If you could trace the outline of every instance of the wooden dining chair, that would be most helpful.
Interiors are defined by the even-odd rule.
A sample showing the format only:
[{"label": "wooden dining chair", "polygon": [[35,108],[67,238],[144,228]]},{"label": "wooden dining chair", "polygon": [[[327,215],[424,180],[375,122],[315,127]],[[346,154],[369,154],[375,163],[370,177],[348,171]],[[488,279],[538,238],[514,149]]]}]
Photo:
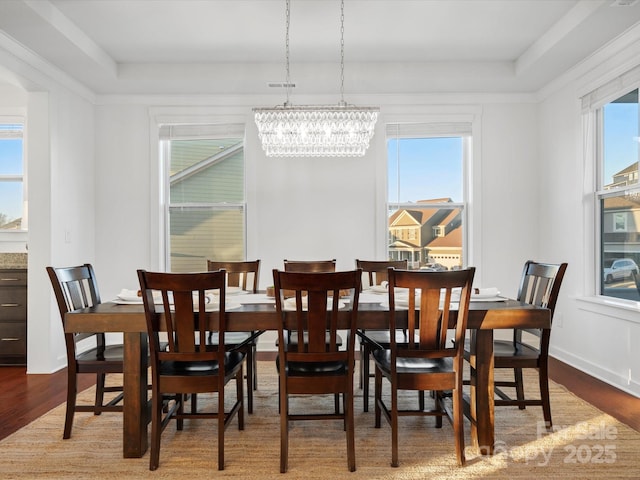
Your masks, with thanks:
[{"label": "wooden dining chair", "polygon": [[326,260],[312,260],[308,261],[304,260],[290,260],[284,259],[284,270],[288,272],[296,272],[317,273],[334,272],[336,267],[336,259]]},{"label": "wooden dining chair", "polygon": [[[257,361],[256,357],[258,337],[265,331],[252,331],[248,332],[225,332],[225,341],[227,348],[241,350],[247,354],[247,413],[253,413],[253,391],[258,388],[257,369]],[[215,271],[223,269],[227,272],[227,287],[239,287],[243,291],[258,293],[258,285],[260,265],[260,260],[248,261],[217,261],[207,260],[207,271]],[[218,334],[212,331],[208,338],[208,345],[218,346]],[[193,396],[194,402],[197,397]]]},{"label": "wooden dining chair", "polygon": [[[284,271],[288,272],[311,273],[322,273],[335,272],[336,264],[336,259],[326,260],[321,260],[303,261],[293,260],[295,261],[284,259]],[[297,342],[297,335],[290,335],[294,332],[288,332],[290,333],[288,337],[290,342]],[[338,346],[342,346],[343,340],[339,334],[337,338]],[[289,296],[289,291],[285,293]],[[276,340],[276,346],[278,346],[278,342]]]},{"label": "wooden dining chair", "polygon": [[[462,375],[464,342],[471,290],[475,269],[471,267],[465,270],[436,272],[389,269],[389,317],[390,349],[376,348],[372,354],[375,365],[375,427],[380,429],[382,413],[390,424],[392,433],[392,467],[398,467],[399,417],[414,415],[423,416],[427,415],[436,416],[436,428],[442,427],[442,417],[446,416],[453,425],[458,465],[465,464],[463,417]],[[431,390],[434,394],[435,405],[433,409],[401,410],[398,405],[398,390]],[[407,313],[407,343],[398,343],[394,334],[396,330],[396,310],[401,308],[395,293],[395,287],[408,288]],[[455,319],[454,343],[447,347],[447,332],[450,327],[450,306],[454,289],[460,289],[458,310]],[[390,406],[382,398],[382,378],[388,379],[391,387]],[[452,406],[447,405],[452,400]]]},{"label": "wooden dining chair", "polygon": [[[513,370],[513,380],[494,380],[494,391],[499,398],[495,399],[495,406],[518,406],[520,410],[530,406],[542,406],[544,420],[547,428],[552,427],[548,374],[548,356],[551,328],[546,329],[514,329],[512,340],[494,340],[494,369]],[[516,300],[529,304],[549,309],[552,321],[562,281],[567,267],[567,263],[553,264],[535,262],[530,260],[525,263]],[[538,373],[540,398],[525,398],[522,370],[525,368],[535,369]],[[475,355],[472,347],[474,343],[473,338],[465,346],[465,358],[470,364],[471,368],[475,368]],[[504,388],[515,388],[515,398],[505,393]]]},{"label": "wooden dining chair", "polygon": [[[279,347],[276,363],[279,376],[280,430],[281,438],[280,471],[284,474],[288,467],[289,422],[303,420],[337,419],[342,420],[342,426],[346,431],[348,467],[351,472],[356,470],[355,451],[353,377],[355,365],[355,342],[361,274],[360,270],[340,272],[315,273],[286,272],[273,270],[277,314],[280,319],[278,326]],[[310,394],[327,394],[342,395],[344,410],[324,413],[293,413],[290,408],[289,395],[306,395]],[[346,315],[348,319],[348,332],[346,349],[340,349],[337,343],[338,315]],[[350,291],[350,301],[344,305],[340,299],[340,290]],[[294,330],[297,342],[289,342],[287,333]],[[294,297],[285,300],[283,290],[294,291]],[[295,304],[288,308],[291,301]]]},{"label": "wooden dining chair", "polygon": [[[239,430],[244,430],[243,393],[243,363],[246,357],[245,352],[228,350],[224,340],[226,331],[225,298],[226,272],[222,270],[214,272],[188,273],[166,273],[138,270],[138,274],[145,312],[151,355],[152,397],[150,471],[158,468],[162,433],[169,422],[174,418],[177,422],[177,430],[183,430],[184,419],[217,419],[218,447],[218,470],[224,470],[224,431],[237,414]],[[188,395],[217,391],[217,407],[214,412],[186,411],[183,404]],[[236,397],[229,410],[225,413],[225,386],[234,378],[236,386]],[[222,340],[214,351],[206,346],[206,337],[209,331],[216,331]],[[160,337],[161,332],[166,332],[168,347],[162,348]],[[162,304],[157,306],[154,301],[154,292],[162,298]],[[218,293],[217,298],[211,299],[211,290]],[[212,315],[214,319],[209,320],[207,315]]]},{"label": "wooden dining chair", "polygon": [[[368,413],[369,395],[369,379],[372,375],[370,373],[370,361],[371,351],[375,348],[390,348],[390,332],[387,330],[369,330],[359,329],[358,333],[360,340],[360,385],[363,390],[363,411]],[[362,290],[373,287],[380,286],[383,282],[388,281],[388,269],[392,268],[404,270],[408,269],[408,260],[399,260],[373,261],[356,259],[356,268],[362,269],[363,273],[363,278],[367,281],[362,284]],[[400,329],[395,332],[397,343],[406,343],[406,329]]]},{"label": "wooden dining chair", "polygon": [[[104,333],[75,332],[71,333],[64,333],[67,357],[67,385],[66,412],[63,439],[70,439],[75,412],[92,412],[96,415],[106,412],[122,412],[123,385],[105,386],[106,374],[124,373],[123,361],[124,349],[122,344],[106,344]],[[53,288],[64,329],[65,317],[67,312],[99,304],[101,300],[94,270],[90,263],[78,266],[54,268],[50,266],[46,269]],[[96,392],[94,405],[77,405],[78,374],[96,374]],[[104,394],[116,391],[117,395],[105,404]],[[78,342],[82,342],[82,348],[78,347]],[[86,345],[92,345],[88,350]]]}]

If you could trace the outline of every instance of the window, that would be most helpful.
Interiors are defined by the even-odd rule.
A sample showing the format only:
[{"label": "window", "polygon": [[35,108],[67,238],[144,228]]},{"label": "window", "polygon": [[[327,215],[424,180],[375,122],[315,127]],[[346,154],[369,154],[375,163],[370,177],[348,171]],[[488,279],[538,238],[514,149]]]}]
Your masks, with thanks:
[{"label": "window", "polygon": [[203,271],[207,269],[207,260],[226,261],[245,260],[245,199],[244,176],[244,127],[236,125],[167,125],[160,128],[161,142],[160,151],[163,158],[166,214],[165,223],[167,232],[165,253],[168,271],[178,272]]},{"label": "window", "polygon": [[600,222],[598,243],[600,247],[600,294],[630,300],[640,300],[640,276],[638,276],[638,266],[640,259],[640,189],[638,182],[638,156],[640,132],[640,113],[637,88],[604,105],[596,111],[598,130],[598,156],[599,176],[597,198]]},{"label": "window", "polygon": [[24,208],[25,201],[23,147],[23,126],[21,122],[8,121],[0,119],[0,231],[27,230]]},{"label": "window", "polygon": [[[388,186],[388,257],[394,260],[408,259],[411,269],[427,268],[434,263],[438,263],[449,269],[461,268],[464,264],[465,240],[465,207],[466,197],[465,174],[469,159],[471,125],[466,123],[454,124],[387,124]],[[402,234],[407,230],[413,233],[408,237]]]}]

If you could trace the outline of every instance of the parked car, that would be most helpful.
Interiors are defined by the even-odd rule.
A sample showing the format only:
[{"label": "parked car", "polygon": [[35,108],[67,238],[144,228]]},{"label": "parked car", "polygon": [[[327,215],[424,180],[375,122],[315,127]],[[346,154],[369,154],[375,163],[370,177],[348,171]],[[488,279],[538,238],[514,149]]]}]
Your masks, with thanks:
[{"label": "parked car", "polygon": [[421,267],[420,266],[420,270],[433,271],[447,271],[448,269],[447,267],[442,265],[438,263],[428,263]]},{"label": "parked car", "polygon": [[610,283],[616,280],[623,280],[629,277],[634,278],[634,275],[638,275],[640,269],[633,259],[622,258],[624,259],[617,259],[605,261],[603,274],[605,283]]}]

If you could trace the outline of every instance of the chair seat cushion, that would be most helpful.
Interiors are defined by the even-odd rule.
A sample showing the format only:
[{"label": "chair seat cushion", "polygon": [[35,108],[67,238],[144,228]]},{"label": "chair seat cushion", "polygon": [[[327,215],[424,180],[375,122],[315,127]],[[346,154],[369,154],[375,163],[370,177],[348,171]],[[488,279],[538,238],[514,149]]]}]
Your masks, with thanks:
[{"label": "chair seat cushion", "polygon": [[[347,370],[346,362],[289,362],[288,367],[288,376],[325,375],[344,375]],[[276,366],[279,373],[280,370],[280,359],[278,355],[276,358]]]},{"label": "chair seat cushion", "polygon": [[[375,346],[376,343],[384,348],[389,348],[391,341],[391,336],[389,330],[367,330],[362,332],[363,340],[372,342]],[[395,335],[396,343],[407,343],[408,340],[406,332],[400,329],[396,329]]]},{"label": "chair seat cushion", "polygon": [[[298,336],[296,331],[290,331],[290,337],[287,343],[290,345],[298,345]],[[336,335],[336,341],[337,347],[341,347],[343,343],[342,337],[340,335]],[[308,340],[308,334],[305,332],[303,335],[304,342],[306,343]],[[326,338],[326,343],[329,343],[330,341],[329,333],[327,333]],[[277,347],[280,341],[276,340],[276,345]]]},{"label": "chair seat cushion", "polygon": [[[159,375],[185,375],[196,376],[200,375],[205,376],[218,374],[220,364],[216,361],[192,361],[186,362],[164,361],[160,364]],[[245,353],[236,351],[225,353],[225,374],[229,374],[239,367],[245,357]]]},{"label": "chair seat cushion", "polygon": [[494,343],[494,357],[511,357],[515,356],[530,357],[534,358],[540,355],[539,351],[535,347],[520,343],[514,345],[513,341],[507,340],[496,340]]},{"label": "chair seat cushion", "polygon": [[107,345],[104,350],[104,357],[99,357],[97,348],[92,348],[76,355],[76,360],[79,362],[88,362],[105,361],[114,362],[118,361],[122,362],[124,357],[124,349],[122,344],[116,344],[112,345]]},{"label": "chair seat cushion", "polygon": [[[225,345],[228,349],[242,344],[246,342],[250,339],[253,334],[252,332],[231,332],[227,331],[224,335],[225,341]],[[219,332],[210,332],[207,339],[207,344],[215,346],[219,345]],[[250,344],[255,342],[249,342]]]},{"label": "chair seat cushion", "polygon": [[[413,374],[420,373],[443,373],[453,371],[453,362],[451,358],[426,359],[424,358],[409,358],[401,357],[397,359],[396,369],[399,374],[409,373]],[[385,349],[379,349],[372,352],[376,365],[384,372],[391,373],[391,350]]]}]

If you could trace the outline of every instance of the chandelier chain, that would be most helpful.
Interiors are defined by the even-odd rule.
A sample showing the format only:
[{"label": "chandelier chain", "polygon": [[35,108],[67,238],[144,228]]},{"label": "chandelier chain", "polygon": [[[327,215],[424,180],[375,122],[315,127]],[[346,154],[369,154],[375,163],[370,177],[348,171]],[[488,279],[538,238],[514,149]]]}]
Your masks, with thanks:
[{"label": "chandelier chain", "polygon": [[285,105],[289,105],[289,97],[291,85],[290,78],[290,51],[289,47],[290,13],[290,0],[286,0],[286,13],[285,11],[286,19],[286,33],[285,37],[286,63],[286,101]]},{"label": "chandelier chain", "polygon": [[341,98],[340,104],[343,105],[345,104],[344,97],[344,0],[341,0],[341,86],[340,90]]}]

